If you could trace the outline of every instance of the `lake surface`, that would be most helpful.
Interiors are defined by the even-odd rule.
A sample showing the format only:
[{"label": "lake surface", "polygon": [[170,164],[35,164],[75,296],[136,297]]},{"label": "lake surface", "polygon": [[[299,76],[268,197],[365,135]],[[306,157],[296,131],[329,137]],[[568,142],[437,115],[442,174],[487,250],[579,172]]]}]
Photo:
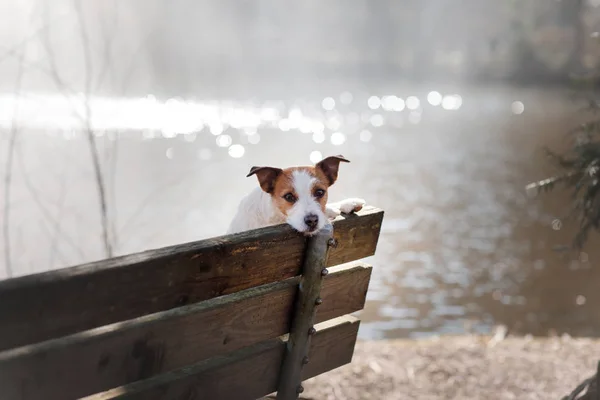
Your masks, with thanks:
[{"label": "lake surface", "polygon": [[[366,260],[375,266],[360,333],[362,338],[391,338],[467,332],[489,332],[496,324],[505,324],[512,332],[546,335],[553,332],[597,336],[600,332],[597,308],[600,304],[598,253],[592,241],[584,254],[558,253],[555,247],[569,243],[576,228],[562,219],[569,199],[565,193],[529,199],[523,187],[529,182],[544,178],[553,171],[541,155],[541,146],[563,147],[564,133],[583,117],[566,91],[485,86],[471,87],[393,83],[367,85],[359,83],[329,84],[309,91],[296,84],[287,89],[250,96],[252,91],[182,99],[132,98],[92,98],[92,118],[109,191],[110,222],[117,253],[122,254],[223,235],[240,198],[258,183],[245,176],[252,165],[286,166],[313,162],[325,155],[342,154],[352,161],[341,166],[340,179],[331,189],[330,198],[361,197],[386,212],[376,256]],[[82,97],[65,99],[58,96],[29,93],[18,101],[17,134],[13,166],[11,201],[0,208],[8,207],[12,266],[18,276],[103,258],[98,204],[88,147],[79,117],[84,111]],[[4,176],[16,98],[0,94],[0,174]],[[1,267],[0,279],[7,276]],[[4,259],[4,240],[0,247]]]}]

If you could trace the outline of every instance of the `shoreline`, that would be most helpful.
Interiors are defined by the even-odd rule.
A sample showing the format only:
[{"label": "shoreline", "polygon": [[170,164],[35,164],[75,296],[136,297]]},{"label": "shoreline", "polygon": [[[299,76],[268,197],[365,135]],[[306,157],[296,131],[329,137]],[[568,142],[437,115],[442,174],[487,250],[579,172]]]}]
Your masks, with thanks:
[{"label": "shoreline", "polygon": [[595,373],[600,359],[600,338],[572,338],[568,336],[544,338],[518,337],[507,337],[493,336],[446,336],[413,340],[407,339],[372,341],[361,340],[357,342],[352,363],[304,382],[304,392],[301,399],[344,399],[353,400],[364,399],[381,400],[424,399],[428,400],[467,399],[503,400],[508,399],[560,399],[568,395],[580,384]]}]

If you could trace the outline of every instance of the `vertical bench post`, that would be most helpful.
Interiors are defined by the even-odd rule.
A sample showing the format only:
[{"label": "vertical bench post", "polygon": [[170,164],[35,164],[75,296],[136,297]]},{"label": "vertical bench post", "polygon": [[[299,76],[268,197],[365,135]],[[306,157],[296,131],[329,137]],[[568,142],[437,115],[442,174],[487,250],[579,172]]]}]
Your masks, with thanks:
[{"label": "vertical bench post", "polygon": [[311,337],[315,332],[313,325],[317,307],[322,303],[320,296],[323,278],[327,273],[326,264],[329,248],[335,243],[333,237],[333,226],[329,224],[315,235],[308,239],[301,278],[296,303],[285,354],[280,373],[277,396],[277,400],[289,400],[296,399],[303,390],[301,385],[302,379],[302,367],[309,362],[308,355]]}]

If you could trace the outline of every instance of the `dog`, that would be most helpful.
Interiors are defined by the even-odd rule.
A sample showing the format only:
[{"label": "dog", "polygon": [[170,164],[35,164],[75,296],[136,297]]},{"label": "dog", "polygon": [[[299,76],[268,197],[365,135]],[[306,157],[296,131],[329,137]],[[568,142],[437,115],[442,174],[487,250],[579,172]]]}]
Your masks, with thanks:
[{"label": "dog", "polygon": [[328,204],[328,189],[337,181],[340,162],[350,163],[342,155],[326,157],[314,166],[300,166],[283,169],[274,167],[258,166],[252,167],[247,177],[255,175],[260,185],[241,200],[236,213],[226,233],[230,234],[280,224],[287,223],[295,230],[308,236],[316,234],[331,220],[343,213],[348,214],[360,211],[366,203],[363,199],[351,198],[335,203]]}]

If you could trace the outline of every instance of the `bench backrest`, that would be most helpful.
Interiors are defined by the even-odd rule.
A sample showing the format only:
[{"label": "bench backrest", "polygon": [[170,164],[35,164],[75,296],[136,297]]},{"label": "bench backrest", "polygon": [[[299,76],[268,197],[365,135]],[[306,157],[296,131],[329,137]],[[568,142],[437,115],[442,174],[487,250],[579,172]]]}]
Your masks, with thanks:
[{"label": "bench backrest", "polygon": [[2,400],[21,399],[125,398],[140,399],[252,399],[274,392],[300,391],[298,382],[350,362],[360,321],[347,315],[363,309],[372,267],[355,261],[375,253],[384,211],[367,207],[358,214],[337,218],[333,224],[333,242],[326,237],[328,231],[309,239],[282,225],[155,250],[0,282],[0,390]]}]

